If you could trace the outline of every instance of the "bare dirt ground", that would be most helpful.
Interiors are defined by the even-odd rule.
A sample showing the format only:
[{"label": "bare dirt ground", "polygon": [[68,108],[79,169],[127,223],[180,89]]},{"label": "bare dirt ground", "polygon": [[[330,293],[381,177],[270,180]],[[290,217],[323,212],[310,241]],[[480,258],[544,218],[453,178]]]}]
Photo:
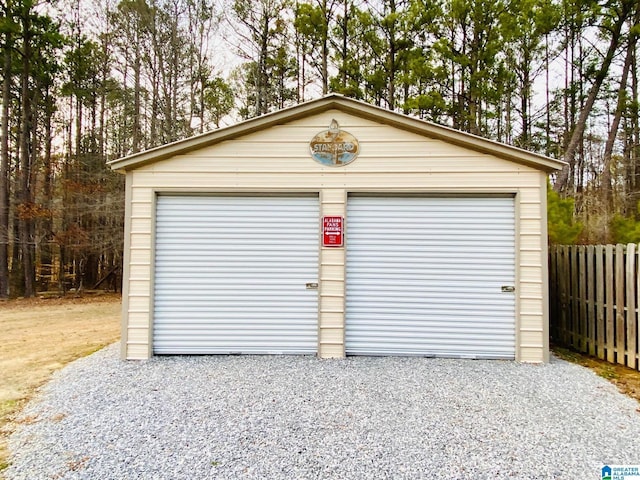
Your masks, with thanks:
[{"label": "bare dirt ground", "polygon": [[120,297],[115,295],[102,295],[77,298],[70,297],[58,299],[23,299],[0,302],[0,329],[1,333],[0,350],[0,477],[8,459],[6,440],[12,429],[12,419],[26,401],[30,399],[37,388],[47,382],[51,374],[73,360],[89,354],[118,340],[120,324]]}]

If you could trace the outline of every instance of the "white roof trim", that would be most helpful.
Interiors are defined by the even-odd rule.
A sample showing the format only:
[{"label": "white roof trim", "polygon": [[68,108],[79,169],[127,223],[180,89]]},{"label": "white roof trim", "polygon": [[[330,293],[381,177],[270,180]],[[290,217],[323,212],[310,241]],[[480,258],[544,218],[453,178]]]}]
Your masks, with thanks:
[{"label": "white roof trim", "polygon": [[428,137],[438,139],[470,149],[490,154],[548,172],[559,170],[564,166],[565,162],[450,128],[378,107],[337,94],[329,95],[219,129],[120,158],[107,163],[112,169],[123,172],[151,163],[212,145],[224,141],[277,125],[283,124],[332,109],[338,110]]}]

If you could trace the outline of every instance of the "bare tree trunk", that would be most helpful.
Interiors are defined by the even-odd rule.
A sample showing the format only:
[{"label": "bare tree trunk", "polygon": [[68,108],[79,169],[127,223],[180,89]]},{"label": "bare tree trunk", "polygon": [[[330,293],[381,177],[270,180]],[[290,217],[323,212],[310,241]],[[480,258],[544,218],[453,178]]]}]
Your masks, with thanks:
[{"label": "bare tree trunk", "polygon": [[204,133],[205,127],[205,90],[207,87],[207,80],[204,75],[204,72],[201,71],[200,87],[199,94],[199,119],[200,123],[199,128],[199,132],[200,134]]},{"label": "bare tree trunk", "polygon": [[323,0],[321,5],[325,21],[326,21],[326,28],[325,28],[322,40],[322,65],[321,67],[322,71],[321,75],[322,87],[322,94],[325,95],[328,93],[328,79],[329,75],[328,70],[328,60],[329,54],[328,45],[328,41],[330,25],[330,13],[327,8],[327,1]]},{"label": "bare tree trunk", "polygon": [[637,216],[639,212],[638,203],[638,193],[640,190],[640,115],[639,106],[640,98],[638,90],[638,75],[637,48],[632,53],[633,57],[631,70],[632,74],[632,96],[633,100],[631,114],[631,130],[632,146],[630,154],[631,166],[630,181],[633,195],[629,196],[633,199],[630,210]]},{"label": "bare tree trunk", "polygon": [[546,91],[545,114],[546,118],[545,129],[545,155],[551,155],[551,114],[550,91],[550,68],[549,45],[549,33],[545,37],[545,79]]},{"label": "bare tree trunk", "polygon": [[150,26],[153,49],[149,61],[149,67],[151,71],[152,93],[151,103],[152,107],[152,111],[150,121],[150,142],[152,146],[156,146],[160,143],[158,139],[158,127],[157,127],[160,110],[159,102],[160,78],[159,70],[161,69],[162,57],[158,40],[158,34],[156,24],[157,20],[154,15]]},{"label": "bare tree trunk", "polygon": [[172,84],[173,88],[171,100],[172,104],[171,133],[171,141],[177,140],[182,133],[182,132],[178,130],[178,100],[179,78],[179,58],[180,54],[179,50],[177,34],[177,25],[174,25],[172,32],[172,48],[172,78],[173,76]]},{"label": "bare tree trunk", "polygon": [[[304,101],[305,93],[305,66],[306,62],[305,55],[301,46],[301,36],[297,28],[295,34],[296,58],[298,66],[299,66],[297,71],[296,80],[297,103],[300,103]],[[296,13],[298,10],[298,6],[296,1]]]},{"label": "bare tree trunk", "polygon": [[133,45],[134,51],[134,111],[132,141],[132,150],[134,153],[140,151],[141,135],[141,61],[140,44]]},{"label": "bare tree trunk", "polygon": [[[397,40],[395,36],[396,33],[395,22],[391,22],[389,29],[389,44],[388,87],[388,106],[389,110],[394,110],[395,108],[396,84],[396,74]],[[390,14],[395,15],[396,13],[396,7],[395,0],[391,0],[389,3]]]},{"label": "bare tree trunk", "polygon": [[531,94],[531,75],[530,68],[531,56],[529,51],[525,50],[523,53],[524,56],[522,78],[521,106],[522,132],[520,142],[520,146],[525,149],[529,147],[530,137],[530,127],[529,110]]},{"label": "bare tree trunk", "polygon": [[632,34],[629,40],[622,73],[619,88],[616,108],[611,126],[608,135],[603,158],[603,162],[602,185],[607,213],[610,214],[613,210],[612,164],[612,155],[614,146],[626,101],[628,77],[633,57],[633,52],[635,48],[637,36]]},{"label": "bare tree trunk", "polygon": [[178,80],[179,76],[179,58],[180,54],[178,42],[179,42],[177,29],[178,15],[177,7],[173,12],[174,18],[171,27],[171,31],[170,44],[171,48],[170,71],[171,96],[170,100],[171,104],[171,115],[168,119],[170,123],[169,128],[169,137],[172,142],[176,140],[179,136],[177,117],[178,117],[178,104],[177,99],[179,84]]},{"label": "bare tree trunk", "polygon": [[28,210],[31,200],[31,187],[30,183],[31,171],[31,150],[30,133],[34,125],[32,125],[31,104],[29,79],[30,75],[31,49],[30,21],[29,12],[26,12],[22,19],[24,41],[22,55],[21,90],[22,111],[21,116],[21,125],[19,137],[20,149],[20,191],[19,198],[20,204],[23,208],[23,212],[19,215],[18,230],[22,263],[22,268],[24,276],[24,297],[31,297],[35,295],[34,276],[34,262],[32,256],[31,219]]},{"label": "bare tree trunk", "polygon": [[258,79],[258,115],[266,114],[268,111],[267,84],[268,84],[267,73],[267,63],[269,40],[269,14],[265,8],[261,35],[260,58],[258,67],[259,69],[257,77]]},{"label": "bare tree trunk", "polygon": [[[32,186],[37,185],[37,177],[38,169],[33,167],[38,164],[38,153],[40,149],[38,130],[37,127],[40,122],[39,118],[41,113],[39,108],[33,108],[33,104],[37,106],[41,103],[40,88],[32,89],[32,97],[30,107],[30,147],[29,172],[28,185],[29,205],[37,208],[35,201],[35,193]],[[27,248],[29,249],[29,256],[31,263],[29,273],[34,295],[37,291],[37,283],[36,285],[37,274],[36,267],[38,263],[38,250],[37,246],[38,240],[36,230],[36,216],[30,216],[28,223],[28,236],[29,240]]]},{"label": "bare tree trunk", "polygon": [[43,220],[42,228],[44,233],[44,240],[41,249],[41,263],[42,267],[47,266],[45,271],[50,283],[53,279],[53,270],[54,252],[52,247],[53,243],[52,239],[53,231],[53,216],[52,212],[53,206],[54,179],[53,175],[52,154],[52,130],[51,126],[54,109],[54,100],[47,86],[45,105],[45,136],[44,159],[43,201],[46,211],[46,216]]},{"label": "bare tree trunk", "polygon": [[348,54],[348,29],[349,9],[348,0],[344,0],[344,12],[342,38],[342,84],[343,88],[346,88],[347,82],[347,68],[348,62],[347,58]]},{"label": "bare tree trunk", "polygon": [[[335,4],[335,0],[332,0],[329,6],[327,0],[317,0],[318,6],[322,12],[324,24],[323,28],[323,32],[321,40],[321,53],[320,76],[322,90],[322,94],[325,95],[328,93],[329,77],[329,58],[330,54],[329,47],[329,37],[331,30],[331,22],[333,15]],[[345,21],[346,23],[347,7],[347,3],[345,0]],[[304,87],[307,83],[303,82],[303,96],[304,94]],[[303,59],[305,54],[303,53]]]},{"label": "bare tree trunk", "polygon": [[3,70],[5,73],[3,78],[2,93],[2,107],[0,161],[0,298],[7,298],[9,294],[9,230],[9,124],[9,111],[11,76],[9,73],[11,70],[11,53],[9,47],[9,33],[6,33],[7,38],[3,58]]},{"label": "bare tree trunk", "polygon": [[82,105],[79,97],[76,97],[76,111],[75,134],[75,166],[76,178],[73,180],[79,181],[81,180],[80,176],[82,161],[82,130],[83,114]]},{"label": "bare tree trunk", "polygon": [[554,189],[559,192],[565,192],[569,184],[570,176],[574,169],[575,165],[576,154],[585,129],[587,120],[591,112],[596,99],[602,85],[609,71],[609,68],[621,41],[621,31],[624,24],[630,13],[632,2],[626,1],[622,3],[622,10],[615,24],[611,33],[611,39],[607,52],[597,73],[593,84],[590,90],[585,104],[581,110],[577,123],[572,133],[568,144],[564,154],[564,160],[568,163],[557,176]]},{"label": "bare tree trunk", "polygon": [[105,33],[102,39],[102,58],[100,84],[100,99],[99,122],[99,151],[101,162],[106,162],[106,134],[105,136],[106,129],[105,125],[106,117],[106,98],[107,94],[106,89],[107,81],[109,74],[108,52],[107,39],[107,34]]}]

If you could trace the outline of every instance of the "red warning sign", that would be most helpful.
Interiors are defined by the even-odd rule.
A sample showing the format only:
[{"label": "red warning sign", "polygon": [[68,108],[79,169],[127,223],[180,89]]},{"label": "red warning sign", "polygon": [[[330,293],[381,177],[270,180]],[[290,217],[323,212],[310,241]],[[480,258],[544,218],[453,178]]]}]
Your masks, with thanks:
[{"label": "red warning sign", "polygon": [[343,217],[337,216],[323,216],[323,247],[343,247]]}]

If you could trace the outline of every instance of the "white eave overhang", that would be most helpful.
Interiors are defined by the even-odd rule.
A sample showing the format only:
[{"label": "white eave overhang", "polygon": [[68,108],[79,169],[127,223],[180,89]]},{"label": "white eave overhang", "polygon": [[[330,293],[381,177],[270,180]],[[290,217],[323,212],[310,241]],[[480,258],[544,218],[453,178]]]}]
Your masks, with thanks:
[{"label": "white eave overhang", "polygon": [[114,170],[124,173],[135,168],[186,153],[274,126],[284,124],[329,110],[337,110],[397,128],[480,152],[489,154],[550,173],[562,169],[566,162],[498,142],[378,107],[337,94],[329,95],[239,123],[114,160],[106,163]]}]

